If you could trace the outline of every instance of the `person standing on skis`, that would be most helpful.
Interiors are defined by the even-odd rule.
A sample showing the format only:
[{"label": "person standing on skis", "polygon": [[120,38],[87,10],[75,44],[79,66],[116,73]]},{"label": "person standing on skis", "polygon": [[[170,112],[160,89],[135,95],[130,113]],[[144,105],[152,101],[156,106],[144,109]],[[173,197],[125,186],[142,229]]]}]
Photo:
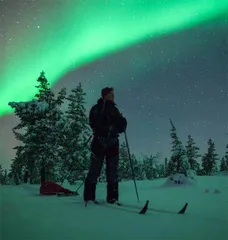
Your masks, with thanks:
[{"label": "person standing on skis", "polygon": [[118,201],[119,197],[118,184],[118,174],[119,152],[119,134],[125,132],[127,125],[127,120],[122,115],[119,111],[114,102],[114,89],[107,87],[102,89],[101,94],[102,98],[98,99],[97,104],[92,107],[90,111],[89,118],[89,124],[93,131],[93,137],[91,145],[91,152],[90,167],[87,176],[85,180],[84,189],[84,202],[93,201],[94,203],[98,203],[96,200],[96,188],[97,180],[100,175],[104,160],[106,157],[106,171],[107,191],[107,195],[106,199],[107,203],[113,204]]}]

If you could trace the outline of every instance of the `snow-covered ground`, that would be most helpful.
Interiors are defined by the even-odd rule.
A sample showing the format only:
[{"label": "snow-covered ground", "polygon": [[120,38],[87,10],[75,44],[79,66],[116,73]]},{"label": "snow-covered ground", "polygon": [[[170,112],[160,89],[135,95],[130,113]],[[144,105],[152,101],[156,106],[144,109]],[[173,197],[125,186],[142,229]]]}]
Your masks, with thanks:
[{"label": "snow-covered ground", "polygon": [[[39,185],[1,186],[1,240],[14,240],[18,239],[29,240],[82,240],[86,239],[95,240],[108,240],[113,239],[130,240],[161,239],[190,240],[207,240],[211,239],[218,240],[228,239],[228,176],[216,176],[212,177],[198,177],[196,186],[182,186],[175,187],[163,186],[165,179],[161,179],[153,181],[137,181],[141,205],[148,199],[150,200],[150,207],[165,210],[179,210],[188,201],[189,206],[185,215],[179,215],[167,213],[149,212],[145,215],[141,215],[128,211],[101,206],[91,205],[84,207],[82,200],[82,195],[74,197],[39,196]],[[133,181],[120,183],[120,198],[123,203],[137,204]],[[105,199],[106,191],[105,183],[99,183],[97,190],[98,199]],[[63,186],[75,190],[76,186]],[[213,193],[216,188],[221,193]]]}]

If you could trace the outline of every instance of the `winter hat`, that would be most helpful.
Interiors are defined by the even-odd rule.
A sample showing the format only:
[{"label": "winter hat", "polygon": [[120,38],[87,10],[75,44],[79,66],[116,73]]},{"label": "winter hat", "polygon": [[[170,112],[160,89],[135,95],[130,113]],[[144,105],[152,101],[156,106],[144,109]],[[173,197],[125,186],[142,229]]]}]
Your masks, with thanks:
[{"label": "winter hat", "polygon": [[114,90],[114,88],[110,87],[106,87],[101,90],[101,95],[103,99],[107,94],[108,94]]}]

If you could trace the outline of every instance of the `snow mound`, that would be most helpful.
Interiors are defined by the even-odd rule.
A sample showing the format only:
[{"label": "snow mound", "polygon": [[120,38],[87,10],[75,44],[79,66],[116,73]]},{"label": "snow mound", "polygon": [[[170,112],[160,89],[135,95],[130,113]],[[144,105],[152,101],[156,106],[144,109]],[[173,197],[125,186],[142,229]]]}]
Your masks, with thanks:
[{"label": "snow mound", "polygon": [[210,190],[206,188],[204,192],[207,193],[211,192],[210,191]]},{"label": "snow mound", "polygon": [[214,194],[218,194],[222,192],[218,189],[215,189],[214,192]]},{"label": "snow mound", "polygon": [[215,188],[213,192],[213,190],[210,191],[207,187],[204,192],[204,193],[208,194],[207,193],[219,194],[222,192],[220,190],[216,188],[216,190]]},{"label": "snow mound", "polygon": [[187,185],[185,186],[194,185],[196,183],[196,179],[195,176],[184,176],[186,175],[179,173],[175,173],[177,174],[173,174],[168,177],[167,178],[164,184],[166,186],[180,186]]}]

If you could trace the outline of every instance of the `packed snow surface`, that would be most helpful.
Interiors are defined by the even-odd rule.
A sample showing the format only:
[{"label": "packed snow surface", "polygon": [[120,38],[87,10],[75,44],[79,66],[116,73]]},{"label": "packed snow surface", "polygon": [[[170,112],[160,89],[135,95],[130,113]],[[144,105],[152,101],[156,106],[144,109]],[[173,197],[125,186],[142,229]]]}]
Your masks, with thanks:
[{"label": "packed snow surface", "polygon": [[[14,240],[18,239],[29,240],[82,240],[86,239],[95,240],[108,240],[113,239],[134,240],[153,239],[198,240],[209,239],[219,240],[228,239],[228,180],[227,176],[213,176],[209,177],[197,177],[197,184],[191,185],[179,185],[173,186],[165,184],[166,179],[162,179],[151,181],[138,181],[137,183],[140,199],[139,205],[142,207],[146,200],[150,200],[150,207],[163,210],[179,211],[187,201],[189,205],[185,215],[180,215],[169,213],[165,213],[148,211],[146,215],[135,214],[133,209],[128,211],[105,206],[89,205],[85,208],[82,199],[83,188],[80,189],[80,196],[67,197],[47,196],[39,196],[39,185],[33,185],[25,184],[17,186],[0,186],[1,192],[1,240]],[[120,202],[138,205],[134,187],[133,181],[120,182]],[[106,196],[106,183],[99,183],[97,187],[97,199],[103,201]],[[64,184],[63,186],[72,190],[76,190],[77,186],[71,186]]]}]

